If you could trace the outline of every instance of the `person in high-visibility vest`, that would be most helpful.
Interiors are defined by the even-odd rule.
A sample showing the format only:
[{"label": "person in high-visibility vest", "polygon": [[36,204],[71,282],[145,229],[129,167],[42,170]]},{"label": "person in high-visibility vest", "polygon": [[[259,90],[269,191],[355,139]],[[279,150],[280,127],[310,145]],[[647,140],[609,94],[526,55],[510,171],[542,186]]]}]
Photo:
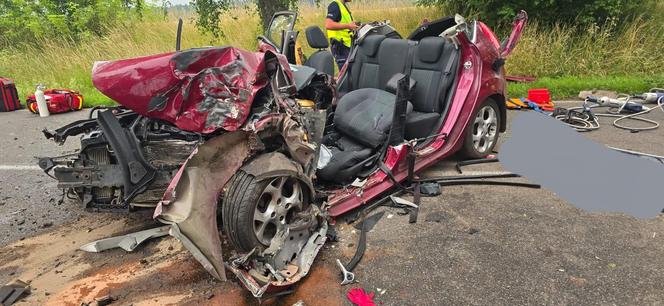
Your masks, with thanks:
[{"label": "person in high-visibility vest", "polygon": [[328,7],[326,21],[325,25],[327,32],[328,39],[330,40],[330,45],[331,51],[340,70],[343,65],[344,65],[349,55],[352,42],[353,31],[357,29],[358,25],[354,21],[351,13],[346,4],[352,0],[333,0]]}]

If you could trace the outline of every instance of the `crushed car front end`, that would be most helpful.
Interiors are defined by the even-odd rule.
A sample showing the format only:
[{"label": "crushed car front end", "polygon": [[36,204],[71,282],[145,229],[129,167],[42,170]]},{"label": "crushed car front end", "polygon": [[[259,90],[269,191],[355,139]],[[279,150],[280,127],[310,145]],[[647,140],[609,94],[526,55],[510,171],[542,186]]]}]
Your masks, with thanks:
[{"label": "crushed car front end", "polygon": [[[40,159],[40,166],[59,181],[58,186],[90,208],[96,210],[124,210],[141,206],[141,200],[155,208],[154,218],[170,226],[169,234],[179,239],[208,272],[217,279],[226,280],[225,267],[233,272],[256,297],[288,287],[306,275],[316,255],[326,240],[327,218],[319,208],[313,184],[320,140],[325,126],[326,107],[332,103],[334,87],[332,77],[303,68],[297,73],[306,75],[307,82],[295,84],[291,68],[283,56],[272,52],[250,52],[230,47],[199,49],[95,64],[92,81],[99,90],[123,106],[93,111],[90,119],[75,122],[57,130],[44,132],[46,136],[61,144],[70,136],[81,135],[81,150],[78,154]],[[236,251],[228,262],[224,262],[220,232],[223,227]],[[246,233],[241,237],[233,234],[248,229],[262,230],[263,239],[248,240],[247,237],[259,237],[257,232]],[[254,185],[253,194],[235,185],[250,181]],[[261,226],[246,227],[261,210]],[[261,207],[253,200],[257,197],[265,199]]]}]

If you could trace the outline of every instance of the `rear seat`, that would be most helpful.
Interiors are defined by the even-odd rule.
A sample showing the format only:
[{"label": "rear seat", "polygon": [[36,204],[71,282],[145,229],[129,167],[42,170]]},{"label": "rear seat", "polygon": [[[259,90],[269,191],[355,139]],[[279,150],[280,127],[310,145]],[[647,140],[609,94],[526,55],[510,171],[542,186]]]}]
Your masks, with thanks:
[{"label": "rear seat", "polygon": [[348,92],[356,89],[365,88],[379,88],[378,77],[379,73],[378,50],[385,37],[381,35],[373,35],[364,39],[358,48],[357,53],[348,78],[349,84]]},{"label": "rear seat", "polygon": [[[405,135],[407,139],[423,138],[429,136],[443,112],[445,101],[454,79],[458,65],[458,50],[443,38],[439,37],[427,37],[420,40],[414,48],[411,59],[408,58],[408,41],[400,39],[387,39],[381,35],[374,35],[366,38],[361,45],[351,70],[351,90],[370,88],[387,90],[387,84],[391,77],[398,73],[409,74],[416,84],[411,94],[411,101],[414,111],[407,116]],[[342,98],[351,104],[361,102],[351,96]],[[412,61],[410,70],[405,72],[407,61]]]},{"label": "rear seat", "polygon": [[407,139],[423,138],[429,136],[442,115],[446,99],[450,91],[456,73],[458,69],[458,52],[453,44],[447,42],[443,37],[428,37],[421,39],[415,48],[412,65],[410,72],[411,79],[416,80],[416,85],[411,95],[411,101],[414,110],[407,116],[405,135]]},{"label": "rear seat", "polygon": [[405,68],[408,51],[408,41],[400,39],[387,39],[382,35],[373,35],[365,38],[359,48],[350,73],[350,80],[351,82],[350,91],[365,88],[372,88],[386,90],[387,83],[394,74],[403,73]]},{"label": "rear seat", "polygon": [[[378,153],[380,147],[385,143],[391,127],[396,96],[386,90],[388,82],[395,74],[404,73],[409,74],[416,83],[411,94],[411,101],[408,106],[405,135],[407,139],[423,138],[429,135],[440,118],[446,96],[454,77],[445,72],[448,60],[452,56],[456,64],[457,50],[442,38],[438,37],[423,38],[409,54],[409,41],[398,39],[387,39],[381,35],[373,35],[365,38],[358,50],[347,81],[350,91],[340,99],[334,117],[335,129],[339,135],[332,141],[324,144],[331,148],[333,157],[326,167],[318,171],[318,176],[324,180],[342,183],[353,179],[362,169],[366,162]],[[410,71],[405,71],[410,64]]]}]

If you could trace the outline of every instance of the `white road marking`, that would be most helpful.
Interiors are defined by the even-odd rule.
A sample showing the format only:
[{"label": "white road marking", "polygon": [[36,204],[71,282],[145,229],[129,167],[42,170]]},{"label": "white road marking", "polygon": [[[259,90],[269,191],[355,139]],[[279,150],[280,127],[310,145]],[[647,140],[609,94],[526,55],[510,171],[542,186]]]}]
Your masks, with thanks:
[{"label": "white road marking", "polygon": [[0,165],[0,171],[4,170],[7,171],[26,171],[41,170],[40,166],[34,165]]}]

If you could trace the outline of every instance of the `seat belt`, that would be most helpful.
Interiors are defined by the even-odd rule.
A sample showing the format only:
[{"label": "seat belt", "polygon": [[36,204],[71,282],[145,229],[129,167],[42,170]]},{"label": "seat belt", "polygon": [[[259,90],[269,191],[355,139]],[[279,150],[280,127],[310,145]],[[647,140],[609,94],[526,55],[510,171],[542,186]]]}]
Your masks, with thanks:
[{"label": "seat belt", "polygon": [[[457,50],[457,52],[454,52],[452,56],[450,56],[447,63],[446,64],[444,72],[444,80],[446,84],[448,80],[453,72],[452,70],[454,64],[460,51],[461,50]],[[441,97],[442,89],[443,91],[443,86],[441,86],[438,90],[437,94],[439,101],[439,103],[447,97]],[[452,85],[453,84],[449,84],[448,87]]]},{"label": "seat belt", "polygon": [[443,72],[445,75],[445,83],[449,79],[451,74],[452,74],[452,66],[456,61],[457,55],[458,55],[460,51],[458,51],[451,55],[447,61],[447,65],[445,65],[445,71]]},{"label": "seat belt", "polygon": [[457,56],[460,51],[458,51],[453,53],[453,56],[450,56],[446,65],[444,73],[445,73],[446,82],[447,80],[447,79],[452,72],[452,67],[455,61]]},{"label": "seat belt", "polygon": [[404,69],[404,74],[408,76],[410,79],[410,73],[412,68],[414,53],[417,42],[409,40],[408,41],[408,47],[407,58]]},{"label": "seat belt", "polygon": [[353,82],[352,73],[354,69],[353,65],[355,61],[356,53],[357,55],[358,46],[353,43],[351,46],[351,50],[348,58],[347,59],[347,68],[346,72],[347,80],[349,84],[348,88],[348,92],[352,91],[354,86],[353,87]]}]

